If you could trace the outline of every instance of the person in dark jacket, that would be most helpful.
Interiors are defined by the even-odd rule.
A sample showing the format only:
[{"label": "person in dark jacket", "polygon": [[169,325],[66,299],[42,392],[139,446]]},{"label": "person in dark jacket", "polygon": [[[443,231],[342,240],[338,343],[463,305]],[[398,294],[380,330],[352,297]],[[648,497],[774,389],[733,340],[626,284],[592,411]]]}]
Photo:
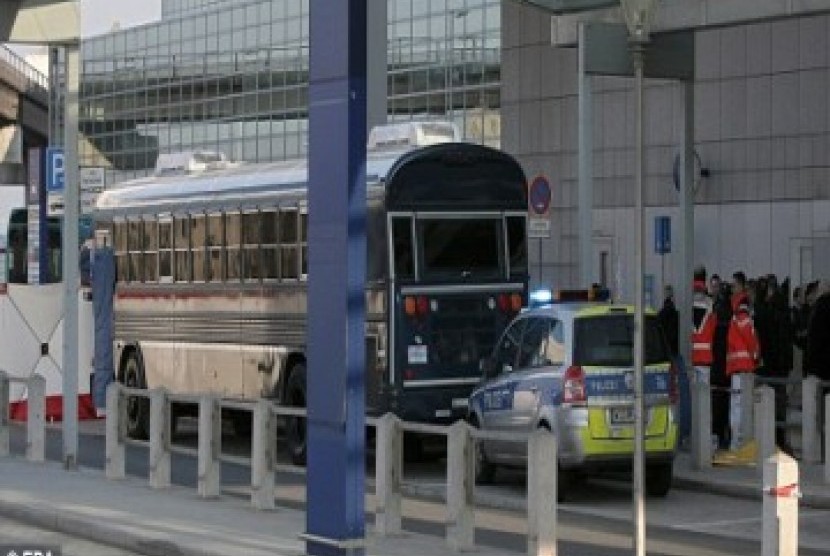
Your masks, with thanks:
[{"label": "person in dark jacket", "polygon": [[[812,309],[807,329],[806,346],[804,357],[804,375],[812,375],[823,381],[830,381],[830,280],[822,280],[817,288],[815,301],[812,305]],[[821,387],[821,400],[828,392],[828,387]],[[824,444],[825,434],[821,434],[822,444],[822,454],[826,453]],[[826,420],[823,414],[819,421],[822,425]],[[824,404],[819,404],[822,409]]]},{"label": "person in dark jacket", "polygon": [[662,328],[666,338],[672,358],[675,358],[678,354],[678,339],[679,313],[675,306],[673,288],[670,284],[664,287],[664,297],[663,304],[658,314],[658,320]]},{"label": "person in dark jacket", "polygon": [[712,432],[718,436],[720,449],[728,449],[731,441],[731,433],[729,425],[730,380],[726,373],[727,338],[732,316],[731,298],[732,293],[728,283],[722,283],[713,303],[713,310],[716,317],[716,325],[712,345],[712,362],[710,374],[710,383],[712,387]]}]

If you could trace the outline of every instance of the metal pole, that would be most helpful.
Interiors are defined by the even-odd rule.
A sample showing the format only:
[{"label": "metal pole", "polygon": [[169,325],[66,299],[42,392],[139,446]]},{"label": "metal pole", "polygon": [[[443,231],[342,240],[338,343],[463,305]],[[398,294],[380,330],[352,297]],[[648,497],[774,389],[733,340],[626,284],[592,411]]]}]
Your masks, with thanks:
[{"label": "metal pole", "polygon": [[634,405],[635,422],[633,476],[633,509],[635,525],[634,540],[634,548],[636,556],[645,556],[645,502],[644,497],[645,477],[644,462],[645,456],[644,425],[644,394],[643,390],[644,360],[644,220],[644,147],[643,64],[643,53],[644,45],[640,42],[631,42],[631,48],[635,74],[636,151],[635,172],[636,207],[635,258],[635,289],[634,364],[635,368]]},{"label": "metal pole", "polygon": [[64,196],[64,216],[62,241],[63,284],[64,288],[63,359],[63,464],[66,469],[77,469],[78,433],[78,348],[79,234],[78,228],[79,208],[79,160],[78,156],[79,74],[79,43],[74,43],[66,46],[66,82],[64,140],[65,187]]},{"label": "metal pole", "polygon": [[595,281],[592,277],[591,251],[593,231],[592,224],[593,196],[593,128],[592,83],[591,76],[586,73],[586,33],[585,24],[579,24],[578,74],[578,209],[579,276],[581,287],[587,287]]}]

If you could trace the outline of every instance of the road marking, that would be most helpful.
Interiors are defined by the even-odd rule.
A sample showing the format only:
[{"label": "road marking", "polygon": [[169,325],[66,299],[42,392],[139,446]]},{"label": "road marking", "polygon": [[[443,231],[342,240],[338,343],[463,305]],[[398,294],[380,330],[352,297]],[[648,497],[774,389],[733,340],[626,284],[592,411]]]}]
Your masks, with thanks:
[{"label": "road marking", "polygon": [[[677,530],[686,530],[693,531],[702,528],[722,527],[727,526],[743,524],[755,523],[764,521],[762,517],[746,518],[714,521],[710,522],[702,522],[670,525],[671,528]],[[799,512],[799,518],[820,517],[827,518],[827,512],[816,511],[812,512]]]}]

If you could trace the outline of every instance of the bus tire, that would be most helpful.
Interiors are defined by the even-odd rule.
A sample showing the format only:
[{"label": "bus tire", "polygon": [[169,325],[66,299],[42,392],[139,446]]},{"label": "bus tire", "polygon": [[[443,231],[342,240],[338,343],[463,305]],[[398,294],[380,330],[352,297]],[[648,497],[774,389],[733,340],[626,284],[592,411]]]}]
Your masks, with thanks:
[{"label": "bus tire", "polygon": [[[150,404],[148,397],[128,396],[126,400],[126,430],[129,437],[136,439],[145,439],[149,437]],[[131,352],[125,360],[122,375],[125,387],[146,389],[147,385],[143,367],[140,360],[140,356],[135,352]]]},{"label": "bus tire", "polygon": [[[305,465],[307,453],[306,432],[306,419],[299,417],[288,417],[287,422],[287,439],[291,460],[294,465]],[[298,363],[293,366],[286,384],[286,391],[285,402],[287,406],[307,408],[306,385],[306,368],[304,363]]]}]

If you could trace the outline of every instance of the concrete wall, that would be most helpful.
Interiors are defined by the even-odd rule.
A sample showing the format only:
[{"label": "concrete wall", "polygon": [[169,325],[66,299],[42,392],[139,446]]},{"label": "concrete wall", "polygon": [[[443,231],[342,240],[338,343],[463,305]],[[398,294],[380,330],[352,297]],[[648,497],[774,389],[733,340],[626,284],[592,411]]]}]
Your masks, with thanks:
[{"label": "concrete wall", "polygon": [[[794,281],[819,277],[820,266],[793,258],[811,256],[815,261],[830,257],[814,239],[830,235],[830,19],[823,14],[723,28],[699,30],[696,35],[695,146],[711,177],[702,179],[696,198],[696,261],[725,276],[740,268],[750,275],[773,272],[781,276],[792,275]],[[576,217],[577,181],[577,51],[550,47],[550,16],[532,7],[510,1],[503,3],[502,148],[518,156],[530,176],[543,172],[553,182],[552,239],[542,241],[540,278],[537,240],[531,240],[532,281],[561,286],[577,286],[578,259]],[[594,78],[594,209],[595,259],[602,250],[610,251],[609,283],[621,298],[631,299],[633,292],[633,180],[634,112],[631,81],[619,78]],[[647,248],[652,255],[654,215],[672,215],[674,241],[677,245],[677,197],[672,178],[673,162],[679,146],[682,120],[681,88],[670,82],[649,82],[646,93]],[[645,272],[654,276],[657,289],[664,274],[666,282],[680,282],[675,270],[679,260],[650,255]]]}]

